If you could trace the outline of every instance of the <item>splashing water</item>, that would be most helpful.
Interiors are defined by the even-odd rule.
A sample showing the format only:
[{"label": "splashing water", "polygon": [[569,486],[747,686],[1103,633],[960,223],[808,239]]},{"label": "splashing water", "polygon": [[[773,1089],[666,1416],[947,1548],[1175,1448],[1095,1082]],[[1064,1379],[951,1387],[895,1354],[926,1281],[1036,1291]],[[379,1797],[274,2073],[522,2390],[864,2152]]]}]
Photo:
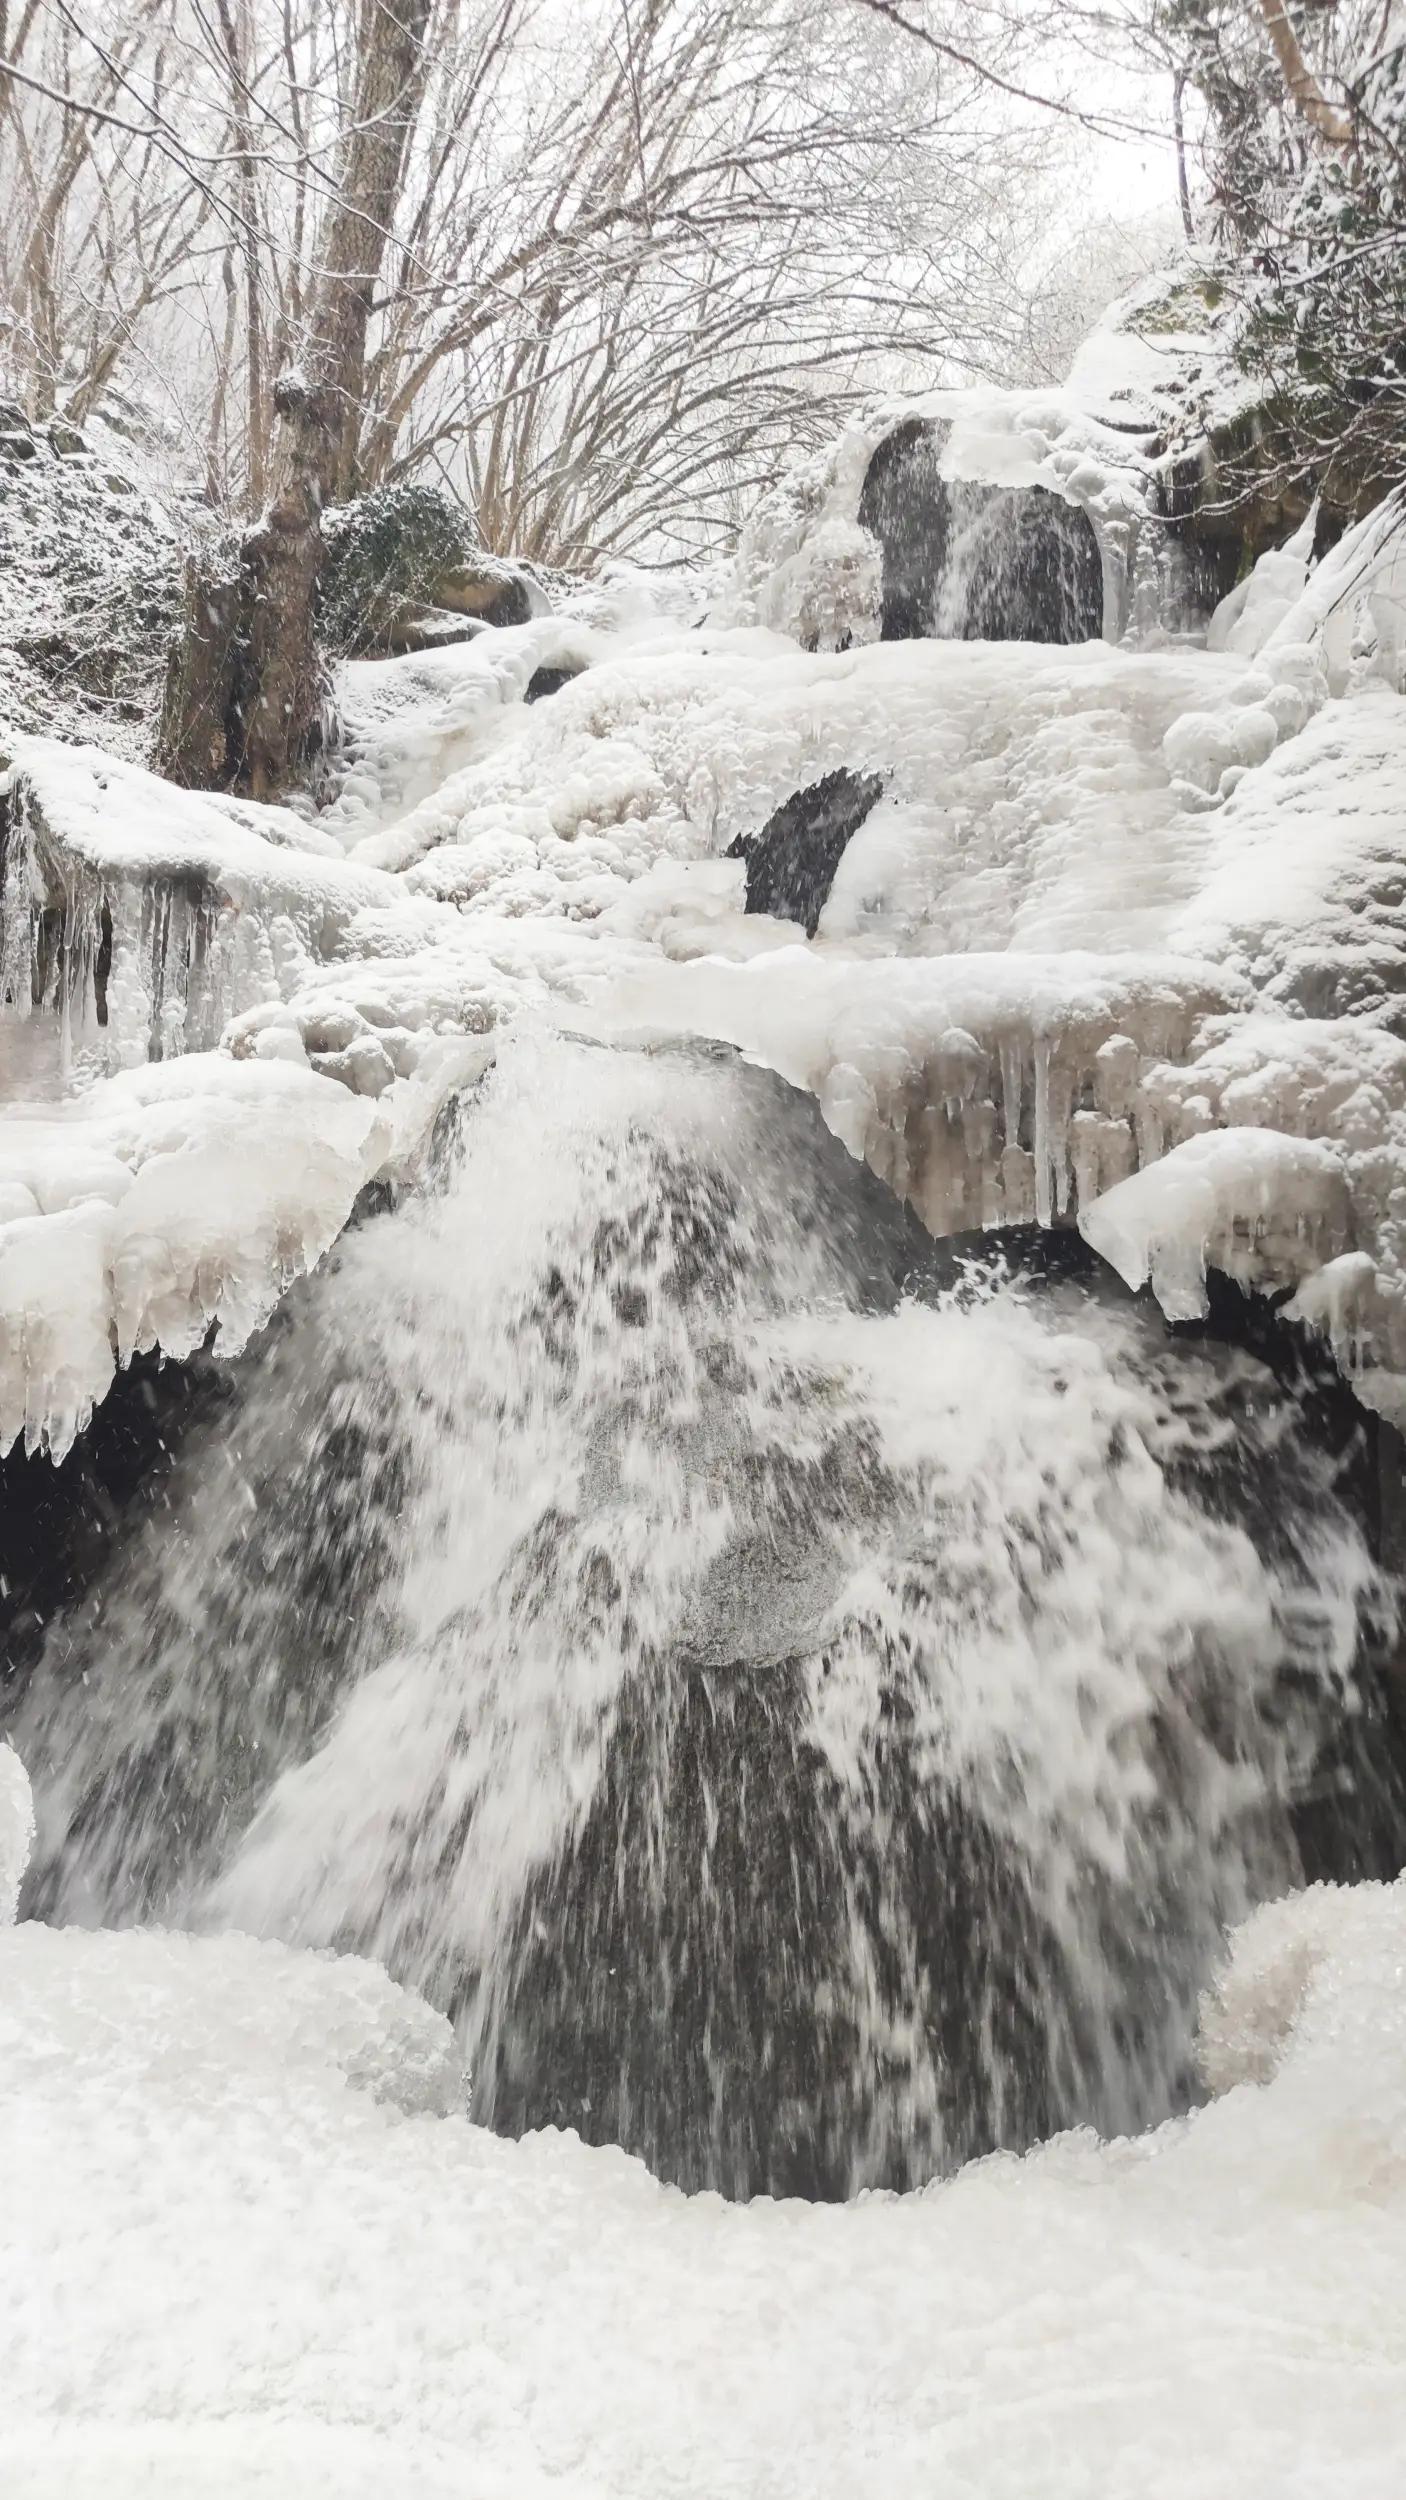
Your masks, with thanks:
[{"label": "splashing water", "polygon": [[1104,603],[1103,565],[1094,531],[1082,511],[1043,489],[1009,490],[969,481],[949,484],[945,549],[935,597],[933,631],[941,639],[1019,639],[1068,644],[1099,637]]},{"label": "splashing water", "polygon": [[1172,1344],[1141,1311],[950,1271],[887,1193],[827,1135],[811,1102],[721,1054],[625,1054],[526,1035],[513,1041],[447,1141],[438,1188],[349,1236],[145,1523],[117,1580],[52,1633],[11,1732],[34,1780],[39,1834],[30,1907],[66,1920],[166,1919],[370,1951],[455,2014],[470,2054],[476,2116],[508,2132],[555,2121],[625,2145],[685,2185],[830,2195],[917,2182],[978,2152],[1084,2119],[1111,2133],[1146,2125],[1188,2098],[1194,2005],[1226,1922],[1297,1874],[1292,1808],[1350,1694],[1360,1624],[1382,1598],[1364,1547],[1286,1396],[1245,1356]]}]

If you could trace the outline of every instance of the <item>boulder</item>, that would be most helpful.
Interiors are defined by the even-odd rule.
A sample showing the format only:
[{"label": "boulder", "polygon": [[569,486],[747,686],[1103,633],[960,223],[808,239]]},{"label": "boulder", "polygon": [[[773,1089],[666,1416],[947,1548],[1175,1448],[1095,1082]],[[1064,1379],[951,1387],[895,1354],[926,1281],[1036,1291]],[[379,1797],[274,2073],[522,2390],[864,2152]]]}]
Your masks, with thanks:
[{"label": "boulder", "polygon": [[792,796],[772,814],[758,835],[738,837],[726,855],[746,860],[746,911],[794,920],[814,937],[844,849],[878,800],[884,786],[880,775],[858,775],[844,767]]},{"label": "boulder", "polygon": [[525,569],[472,546],[468,516],[450,498],[431,488],[407,481],[378,489],[328,515],[323,528],[328,550],[320,592],[323,629],[332,648],[347,654],[368,655],[419,650],[466,638],[479,627],[517,625],[547,608],[546,597]]}]

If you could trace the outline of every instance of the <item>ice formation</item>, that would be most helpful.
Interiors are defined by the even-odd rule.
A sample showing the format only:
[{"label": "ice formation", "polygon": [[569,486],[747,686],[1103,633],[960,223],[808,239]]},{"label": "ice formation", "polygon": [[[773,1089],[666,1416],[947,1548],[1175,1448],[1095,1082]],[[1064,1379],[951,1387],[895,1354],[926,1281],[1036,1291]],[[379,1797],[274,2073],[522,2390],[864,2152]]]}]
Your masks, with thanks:
[{"label": "ice formation", "polygon": [[626,2157],[550,2133],[507,2144],[456,2117],[444,2031],[368,1966],[232,1939],[0,1930],[0,2121],[8,2156],[0,2293],[9,2327],[0,2410],[0,2470],[13,2497],[278,2492],[335,2500],[398,2489],[492,2500],[505,2493],[599,2500],[803,2489],[817,2500],[903,2500],[941,2488],[1026,2500],[1037,2438],[1043,2490],[1145,2493],[1148,2500],[1331,2491],[1335,2500],[1389,2500],[1406,2464],[1401,2396],[1406,1887],[1316,1888],[1259,1913],[1241,1933],[1205,2015],[1202,2056],[1218,2098],[1135,2143],[1065,2135],[1022,2159],[999,2156],[924,2194],[825,2207],[681,2197]]},{"label": "ice formation", "polygon": [[[1399,1217],[1402,1097],[1399,795],[1406,754],[1396,626],[1403,522],[1388,506],[1306,576],[1301,544],[1267,558],[1212,648],[914,642],[813,653],[762,627],[674,622],[622,597],[613,622],[551,616],[441,652],[349,666],[340,698],[348,736],[342,780],[318,817],[188,796],[93,751],[22,741],[10,779],[0,1051],[13,1068],[30,1002],[60,1045],[48,1086],[78,1088],[61,1119],[90,1145],[107,1093],[153,1057],[256,1122],[242,1067],[282,1064],[318,1123],[345,1123],[347,1091],[384,1116],[338,1144],[342,1217],[370,1169],[405,1168],[444,1094],[488,1062],[498,1033],[521,1014],[612,1032],[649,1028],[726,1037],[816,1090],[841,1135],[910,1196],[934,1228],[1078,1217],[1167,1154],[1150,1246],[1151,1200],[1123,1194],[1113,1211],[1126,1272],[1167,1273],[1174,1229],[1181,1301],[1200,1260],[1291,1285],[1381,1396],[1406,1361]],[[881,778],[884,793],[842,855],[816,936],[743,910],[743,867],[723,856],[799,791],[840,770]],[[95,1388],[46,1387],[43,1312],[17,1297],[44,1262],[0,1233],[9,1337],[5,1431],[64,1437]],[[125,1322],[126,1292],[97,1284],[102,1259],[54,1234],[76,1281],[70,1372],[88,1384],[157,1322]],[[266,1213],[207,1239],[176,1344],[219,1303],[218,1268],[271,1259],[265,1306],[305,1253],[273,1254]],[[1270,1149],[1220,1150],[1211,1205],[1202,1133],[1251,1128],[1322,1146],[1341,1167],[1342,1188],[1306,1184],[1311,1157],[1279,1153],[1279,1176],[1306,1180],[1268,1210],[1255,1195]],[[24,1107],[0,1115],[15,1218],[32,1221]],[[304,1239],[320,1246],[336,1227],[323,1164]],[[523,701],[539,669],[561,690]]]},{"label": "ice formation", "polygon": [[22,1014],[33,1005],[59,1019],[65,1075],[77,1060],[96,1074],[213,1047],[234,1008],[280,991],[338,947],[353,913],[388,896],[383,879],[348,867],[335,840],[285,810],[184,791],[97,749],[22,737],[13,743],[5,861],[3,993]]},{"label": "ice formation", "polygon": [[8,1106],[0,1122],[0,1447],[19,1436],[61,1458],[108,1389],[117,1363],[156,1345],[170,1356],[188,1353],[214,1331],[221,1350],[234,1354],[268,1316],[289,1282],[317,1262],[341,1229],[361,1187],[386,1161],[391,1133],[372,1103],[277,1061],[244,1063],[202,1054],[130,1070],[65,1100]]},{"label": "ice formation", "polygon": [[740,539],[734,581],[716,606],[720,618],[782,630],[812,648],[833,650],[879,638],[883,571],[879,543],[859,517],[865,479],[879,447],[898,429],[920,428],[933,439],[935,472],[945,483],[1003,490],[1036,488],[1089,515],[1103,560],[1105,631],[1115,640],[1127,620],[1139,526],[1155,507],[1154,439],[1092,413],[1072,389],[1005,391],[972,387],[874,404],[831,447],[791,472],[764,498]]}]

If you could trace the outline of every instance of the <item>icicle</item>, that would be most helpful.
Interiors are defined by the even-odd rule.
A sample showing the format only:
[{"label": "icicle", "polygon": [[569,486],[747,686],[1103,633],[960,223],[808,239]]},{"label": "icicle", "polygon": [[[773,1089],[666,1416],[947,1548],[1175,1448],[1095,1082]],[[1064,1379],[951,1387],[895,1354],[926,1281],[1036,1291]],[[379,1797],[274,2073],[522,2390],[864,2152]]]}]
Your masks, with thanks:
[{"label": "icicle", "polygon": [[107,1020],[105,1058],[110,1070],[142,1066],[149,1057],[152,1027],[152,1001],[147,978],[151,943],[147,920],[146,899],[138,889],[119,889],[108,905],[113,942],[106,989]]},{"label": "icicle", "polygon": [[0,890],[0,1004],[7,1004],[18,1017],[27,1019],[32,1011],[34,975],[34,900],[35,862],[33,832],[22,782],[12,790],[3,886]]},{"label": "icicle", "polygon": [[1005,1145],[1009,1148],[1019,1147],[1023,1090],[1022,1050],[1018,1041],[1007,1035],[1000,1042],[1000,1058]]},{"label": "icicle", "polygon": [[1036,1178],[1032,1157],[1028,1151],[1017,1145],[1008,1145],[1001,1156],[1001,1172],[1004,1194],[1004,1206],[1001,1220],[1008,1225],[1028,1224],[1035,1220],[1037,1199]]},{"label": "icicle", "polygon": [[1051,1181],[1051,1135],[1049,1089],[1050,1067],[1050,1046],[1047,1036],[1038,1035],[1034,1044],[1034,1180],[1036,1219],[1042,1228],[1049,1228],[1053,1220]]}]

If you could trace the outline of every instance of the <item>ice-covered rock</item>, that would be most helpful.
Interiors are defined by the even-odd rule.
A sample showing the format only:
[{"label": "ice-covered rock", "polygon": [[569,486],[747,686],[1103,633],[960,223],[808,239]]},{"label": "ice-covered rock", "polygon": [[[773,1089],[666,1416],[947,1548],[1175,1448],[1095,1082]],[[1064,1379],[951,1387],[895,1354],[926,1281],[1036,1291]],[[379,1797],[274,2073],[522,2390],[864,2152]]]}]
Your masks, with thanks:
[{"label": "ice-covered rock", "polygon": [[[447,1091],[481,1069],[514,1018],[563,1019],[600,1030],[693,1032],[730,1040],[815,1090],[837,1132],[911,1199],[935,1231],[1073,1216],[1204,1131],[1259,1129],[1339,1153],[1342,1222],[1314,1219],[1280,1275],[1275,1227],[1251,1226],[1261,1276],[1308,1290],[1309,1268],[1359,1254],[1372,1262],[1372,1292],[1324,1289],[1364,1378],[1404,1365],[1403,1076],[1406,706],[1378,672],[1328,698],[1321,641],[1301,640],[1291,611],[1257,652],[921,641],[809,654],[776,632],[631,617],[618,634],[553,617],[428,656],[353,664],[343,706],[352,731],[341,788],[314,826],[287,811],[197,799],[87,752],[30,745],[12,808],[6,906],[7,991],[30,1000],[38,951],[41,1027],[62,1043],[47,1087],[178,1047],[210,1106],[244,1075],[300,1085],[314,1139],[343,1095],[357,1133],[307,1235],[313,1246],[372,1170],[406,1169]],[[48,1171],[43,1204],[9,1118],[0,1188],[0,1270],[27,1298],[9,1308],[14,1348],[29,1342],[41,1214],[72,1281],[75,1339],[59,1441],[122,1349],[162,1334],[150,1299],[101,1292],[122,1197],[141,1158],[96,1170],[106,1083],[62,1110],[69,1182]],[[776,812],[838,772],[884,786],[842,854],[808,946],[796,923],[746,909],[744,851]],[[264,1198],[253,1193],[244,1252],[227,1232],[219,1275],[272,1275]],[[195,1290],[181,1249],[170,1322],[181,1345],[225,1289]],[[44,1408],[14,1388],[31,1357],[11,1350],[8,1428],[44,1432]],[[579,669],[547,705],[524,700],[539,667]],[[1214,1223],[1178,1252],[1184,1277],[1209,1255]]]},{"label": "ice-covered rock", "polygon": [[1349,1231],[1348,1191],[1340,1157],[1332,1145],[1252,1126],[1210,1131],[1184,1140],[1159,1160],[1108,1190],[1081,1214],[1080,1231],[1135,1291],[1150,1281],[1168,1318],[1179,1321],[1203,1316],[1207,1308],[1206,1273],[1211,1266],[1249,1286],[1293,1279],[1341,1256]]},{"label": "ice-covered rock", "polygon": [[[1003,390],[975,386],[875,404],[853,421],[826,455],[811,458],[765,497],[741,534],[733,583],[715,608],[719,619],[780,629],[812,649],[839,650],[880,636],[884,602],[884,495],[870,481],[892,444],[919,446],[940,488],[956,494],[957,521],[978,522],[985,506],[960,498],[963,488],[1050,496],[1086,517],[1097,543],[1102,572],[1101,629],[1115,639],[1126,619],[1132,559],[1139,527],[1157,507],[1152,445],[1090,413],[1073,390]],[[911,631],[990,631],[933,613],[932,621]]]},{"label": "ice-covered rock", "polygon": [[242,1063],[220,1054],[199,1054],[125,1072],[68,1099],[0,1110],[0,1354],[0,1451],[20,1436],[61,1458],[107,1390],[117,1364],[155,1345],[174,1357],[190,1352],[212,1332],[224,1353],[236,1353],[274,1308],[291,1280],[315,1264],[342,1228],[363,1185],[386,1161],[389,1131],[373,1103],[302,1068],[267,1060]]},{"label": "ice-covered rock", "polygon": [[278,996],[311,965],[336,952],[352,913],[394,892],[373,870],[348,866],[337,843],[289,812],[187,792],[95,748],[25,737],[15,742],[9,786],[3,894],[0,898],[0,999],[22,1017],[34,1007],[59,1019],[66,1067],[83,1058],[102,1073],[213,1046],[234,1008],[258,996]]}]

